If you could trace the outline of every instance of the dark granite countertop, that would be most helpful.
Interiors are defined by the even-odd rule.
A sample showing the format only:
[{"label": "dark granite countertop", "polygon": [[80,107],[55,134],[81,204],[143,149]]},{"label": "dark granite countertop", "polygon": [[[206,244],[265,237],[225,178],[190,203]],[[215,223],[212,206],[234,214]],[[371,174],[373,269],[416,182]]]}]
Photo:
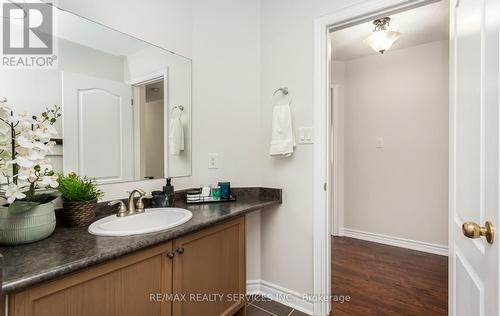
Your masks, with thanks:
[{"label": "dark granite countertop", "polygon": [[193,218],[186,223],[171,229],[155,233],[126,237],[101,237],[88,234],[87,227],[78,228],[57,227],[53,235],[46,239],[32,244],[10,247],[0,247],[0,252],[3,257],[3,263],[0,268],[3,273],[2,294],[18,291],[45,281],[50,280],[75,271],[143,249],[210,226],[220,222],[246,214],[272,205],[281,203],[281,189],[253,188],[231,189],[238,200],[234,202],[212,203],[208,204],[188,205],[181,201],[176,201],[176,207],[185,208],[193,212]]}]

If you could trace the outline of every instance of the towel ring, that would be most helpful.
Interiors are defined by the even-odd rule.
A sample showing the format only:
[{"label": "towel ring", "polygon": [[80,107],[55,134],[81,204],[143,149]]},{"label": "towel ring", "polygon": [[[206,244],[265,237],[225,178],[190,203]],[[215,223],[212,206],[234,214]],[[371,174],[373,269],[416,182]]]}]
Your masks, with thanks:
[{"label": "towel ring", "polygon": [[278,88],[278,89],[274,91],[273,96],[274,96],[279,92],[281,92],[284,96],[285,94],[285,96],[289,94],[288,87],[282,87]]},{"label": "towel ring", "polygon": [[180,105],[176,105],[178,106],[175,106],[171,108],[171,112],[175,110],[175,109],[179,109],[180,111],[184,111],[184,106]]},{"label": "towel ring", "polygon": [[288,101],[289,105],[290,105],[292,101],[290,95],[289,97],[289,92],[288,87],[281,87],[274,91],[273,96],[274,97],[279,92],[281,92],[282,95],[288,99]]},{"label": "towel ring", "polygon": [[171,116],[174,117],[174,112],[177,108],[178,112],[177,117],[180,118],[181,118],[184,111],[184,106],[180,105],[179,105],[172,107],[170,111]]}]

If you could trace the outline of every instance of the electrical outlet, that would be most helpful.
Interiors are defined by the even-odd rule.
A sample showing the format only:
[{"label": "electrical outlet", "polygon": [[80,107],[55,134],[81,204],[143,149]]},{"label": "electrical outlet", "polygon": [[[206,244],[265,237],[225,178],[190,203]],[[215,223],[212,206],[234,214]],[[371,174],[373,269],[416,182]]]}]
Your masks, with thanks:
[{"label": "electrical outlet", "polygon": [[209,153],[208,156],[208,169],[218,169],[218,154],[216,153]]},{"label": "electrical outlet", "polygon": [[384,138],[382,137],[377,137],[376,142],[376,148],[384,148],[385,146],[384,142]]}]

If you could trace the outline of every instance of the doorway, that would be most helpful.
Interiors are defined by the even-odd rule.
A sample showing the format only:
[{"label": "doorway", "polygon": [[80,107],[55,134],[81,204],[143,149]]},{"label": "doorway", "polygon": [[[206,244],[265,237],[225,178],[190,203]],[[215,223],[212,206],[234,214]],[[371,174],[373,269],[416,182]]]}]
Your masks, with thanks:
[{"label": "doorway", "polygon": [[338,315],[366,315],[371,314],[398,315],[410,312],[425,315],[447,315],[448,188],[449,50],[449,1],[440,1],[387,15],[350,26],[331,29],[331,38],[332,140],[333,144],[332,179],[337,184],[331,200],[336,201],[332,209],[332,289],[334,297],[351,297],[333,301],[332,310]]},{"label": "doorway", "polygon": [[139,84],[133,86],[134,92],[134,123],[135,127],[134,131],[136,163],[135,170],[137,179],[160,179],[165,177],[166,173],[165,166],[165,131],[165,95],[164,78],[158,78]]},{"label": "doorway", "polygon": [[[500,73],[498,65],[500,58],[500,18],[498,9],[500,1],[450,0],[450,34],[449,171],[449,211],[448,216],[449,238],[449,284],[448,308],[450,315],[499,315],[498,298],[500,267],[499,261],[500,244],[494,239],[500,216],[499,191],[498,187],[500,158],[498,147],[500,141],[499,126],[499,91]],[[330,54],[328,42],[330,28],[346,27],[407,10],[437,1],[417,0],[413,1],[397,0],[383,0],[357,4],[334,13],[314,19],[314,103],[315,137],[313,178],[314,244],[314,294],[331,293],[330,283],[331,265],[330,246],[331,206],[336,204],[331,198],[337,188],[330,178],[332,156],[329,147],[331,134],[329,128],[331,121],[329,96],[330,86],[329,66]],[[314,302],[314,314],[325,315],[331,311],[329,302]]]}]

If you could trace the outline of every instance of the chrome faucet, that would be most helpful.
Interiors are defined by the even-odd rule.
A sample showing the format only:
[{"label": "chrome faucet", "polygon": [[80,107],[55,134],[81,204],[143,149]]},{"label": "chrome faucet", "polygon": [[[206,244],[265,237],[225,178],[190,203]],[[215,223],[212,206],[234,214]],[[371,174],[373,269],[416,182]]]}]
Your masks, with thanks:
[{"label": "chrome faucet", "polygon": [[[130,192],[128,200],[128,209],[129,215],[132,215],[136,213],[143,213],[144,211],[144,204],[142,200],[145,197],[146,193],[141,189],[135,189]],[[139,193],[139,201],[138,199],[136,206],[134,203],[134,197],[136,193]]]},{"label": "chrome faucet", "polygon": [[[119,204],[119,209],[116,216],[119,217],[123,217],[136,214],[143,213],[145,210],[144,204],[142,200],[146,195],[145,191],[141,189],[135,189],[130,192],[128,199],[128,208],[123,201],[119,200],[112,201],[108,203],[109,207],[114,205]],[[136,204],[134,204],[134,197],[136,193],[139,193],[139,198]]]}]

